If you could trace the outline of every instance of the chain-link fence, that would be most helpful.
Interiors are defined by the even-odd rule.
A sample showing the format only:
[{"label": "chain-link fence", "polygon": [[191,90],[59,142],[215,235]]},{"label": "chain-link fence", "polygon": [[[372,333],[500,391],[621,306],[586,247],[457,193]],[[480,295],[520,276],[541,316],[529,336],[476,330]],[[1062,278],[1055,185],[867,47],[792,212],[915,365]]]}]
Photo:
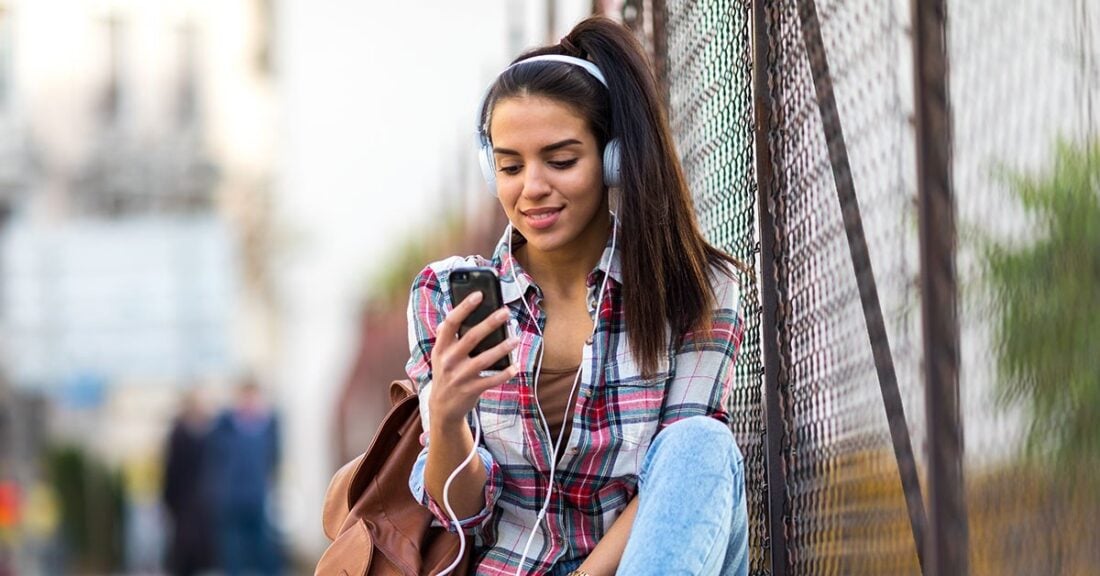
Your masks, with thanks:
[{"label": "chain-link fence", "polygon": [[[776,273],[746,280],[751,337],[745,341],[735,384],[735,432],[747,459],[753,574],[920,574],[920,548],[935,525],[927,523],[919,484],[926,480],[930,450],[925,417],[915,111],[913,19],[909,0],[802,0],[780,3],[749,0],[641,0],[627,3],[627,21],[640,23],[668,92],[670,114],[703,229],[714,243],[761,270],[768,259]],[[1083,0],[948,0],[947,26],[954,190],[956,199],[961,418],[964,431],[965,523],[969,530],[969,570],[975,574],[1100,574],[1100,529],[1090,519],[1100,514],[1100,366],[1091,349],[1100,338],[1100,158],[1095,149],[1100,122],[1100,9]],[[762,338],[773,321],[779,355],[773,379],[766,378]],[[765,416],[768,393],[779,395],[777,424]],[[762,320],[769,289],[778,297],[775,314]],[[771,473],[783,486],[769,493],[769,459],[782,461]],[[767,431],[783,438],[769,454]],[[754,142],[754,128],[762,127],[767,142]]]},{"label": "chain-link fence", "polygon": [[[703,230],[714,243],[749,265],[756,259],[756,205],[750,200],[758,194],[752,174],[752,133],[751,84],[748,72],[751,68],[748,13],[736,9],[736,1],[706,3],[676,2],[669,6],[666,23],[670,41],[666,62],[675,63],[667,77],[670,115]],[[762,564],[766,532],[767,495],[765,485],[764,417],[760,381],[763,370],[760,348],[760,307],[758,288],[752,278],[744,278],[746,333],[737,365],[732,397],[735,406],[733,428],[747,465],[750,518],[750,546],[753,564]]]}]

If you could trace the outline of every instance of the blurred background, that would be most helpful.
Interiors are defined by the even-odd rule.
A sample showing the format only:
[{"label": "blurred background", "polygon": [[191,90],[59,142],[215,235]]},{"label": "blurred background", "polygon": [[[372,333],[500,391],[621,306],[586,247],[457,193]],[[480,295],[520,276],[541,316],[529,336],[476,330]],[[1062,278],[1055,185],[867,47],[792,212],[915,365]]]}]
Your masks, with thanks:
[{"label": "blurred background", "polygon": [[507,0],[399,3],[299,0],[0,0],[0,574],[156,572],[173,537],[167,503],[169,436],[183,470],[188,469],[187,430],[235,428],[221,411],[239,406],[243,383],[254,381],[278,431],[268,441],[280,455],[243,475],[262,483],[266,466],[276,481],[264,513],[291,572],[310,572],[325,543],[318,519],[324,490],[335,467],[364,448],[386,407],[384,383],[403,375],[405,302],[412,275],[440,250],[492,245],[499,219],[478,175],[473,143],[477,102],[495,73],[521,50],[560,36],[592,8],[591,2]]},{"label": "blurred background", "polygon": [[[501,0],[393,3],[315,0],[0,0],[0,574],[139,574],[223,572],[310,573],[326,544],[319,522],[324,489],[336,468],[365,449],[388,406],[387,383],[404,376],[406,291],[417,270],[437,256],[490,252],[505,223],[494,198],[485,192],[474,154],[475,108],[494,75],[525,48],[557,40],[585,15],[603,13],[630,25],[652,57],[706,236],[759,272],[744,278],[748,327],[733,385],[733,428],[746,459],[752,574],[920,574],[919,542],[932,530],[911,520],[927,495],[928,460],[943,447],[928,442],[919,253],[913,31],[910,0]],[[1100,359],[1100,10],[1089,0],[949,0],[947,4],[952,169],[955,197],[960,419],[963,511],[952,518],[974,574],[1100,574]],[[766,387],[763,330],[778,330],[777,385]],[[851,246],[851,213],[862,215],[863,257]],[[761,295],[771,292],[781,303],[775,318],[763,318]],[[861,298],[877,289],[878,324]]]}]

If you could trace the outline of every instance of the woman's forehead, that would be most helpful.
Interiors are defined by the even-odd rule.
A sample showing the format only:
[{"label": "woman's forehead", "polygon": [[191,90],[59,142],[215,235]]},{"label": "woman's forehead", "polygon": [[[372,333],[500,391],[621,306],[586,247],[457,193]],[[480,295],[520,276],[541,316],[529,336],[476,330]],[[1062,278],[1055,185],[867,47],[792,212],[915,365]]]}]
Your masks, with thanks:
[{"label": "woman's forehead", "polygon": [[587,121],[575,108],[564,102],[540,96],[523,96],[503,99],[494,104],[490,120],[490,137],[495,147],[515,148],[520,146],[537,148],[543,145],[571,138],[586,143],[595,141],[595,137],[590,128]]}]

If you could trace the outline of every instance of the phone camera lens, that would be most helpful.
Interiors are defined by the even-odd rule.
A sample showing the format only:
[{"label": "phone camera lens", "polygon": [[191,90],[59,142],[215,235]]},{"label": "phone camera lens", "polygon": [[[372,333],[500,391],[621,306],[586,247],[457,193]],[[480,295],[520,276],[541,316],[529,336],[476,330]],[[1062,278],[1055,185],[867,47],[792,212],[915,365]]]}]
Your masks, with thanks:
[{"label": "phone camera lens", "polygon": [[464,272],[456,272],[455,275],[455,281],[460,282],[466,282],[468,278],[468,273]]}]

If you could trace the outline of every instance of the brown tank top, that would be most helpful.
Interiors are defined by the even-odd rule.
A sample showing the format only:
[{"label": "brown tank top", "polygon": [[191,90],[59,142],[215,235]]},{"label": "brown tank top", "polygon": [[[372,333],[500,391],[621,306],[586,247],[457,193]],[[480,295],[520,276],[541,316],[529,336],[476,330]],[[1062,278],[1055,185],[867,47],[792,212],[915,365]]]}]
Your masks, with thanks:
[{"label": "brown tank top", "polygon": [[570,393],[580,365],[569,368],[558,369],[545,367],[541,369],[537,386],[538,401],[552,435],[551,442],[556,441],[564,423],[566,428],[563,434],[558,456],[559,461],[565,450],[571,430],[573,411],[573,406],[576,400],[576,393],[573,394],[573,401],[568,407],[568,417],[566,417],[567,408],[566,404],[569,400]]}]

